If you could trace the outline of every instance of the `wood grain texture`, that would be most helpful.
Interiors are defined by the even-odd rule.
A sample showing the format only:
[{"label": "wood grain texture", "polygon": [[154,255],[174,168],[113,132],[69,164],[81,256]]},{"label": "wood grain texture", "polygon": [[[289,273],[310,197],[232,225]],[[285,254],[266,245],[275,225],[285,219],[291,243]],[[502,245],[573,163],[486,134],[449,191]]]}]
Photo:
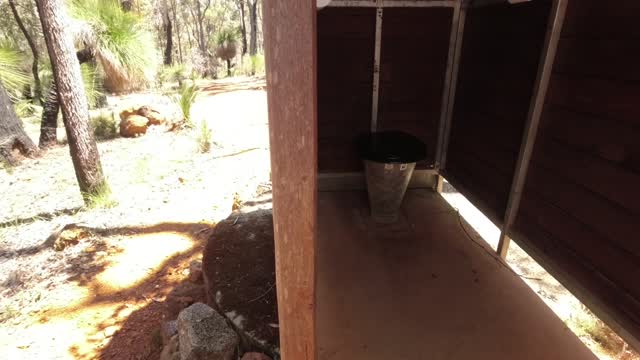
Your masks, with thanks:
[{"label": "wood grain texture", "polygon": [[640,92],[639,75],[636,64],[640,63],[640,29],[637,25],[640,2],[629,0],[617,1],[615,6],[594,0],[569,1],[556,64],[551,79],[535,147],[513,236],[515,240],[540,253],[548,265],[563,274],[565,287],[578,289],[580,300],[595,306],[593,310],[623,335],[627,341],[638,346],[640,342],[640,247],[638,235],[640,231],[640,144],[640,111],[637,103]]},{"label": "wood grain texture", "polygon": [[362,163],[357,153],[355,143],[358,135],[369,132],[371,120],[374,50],[375,34],[375,8],[326,8],[318,13],[318,125],[319,157],[318,161],[319,171],[325,173],[362,171]]},{"label": "wood grain texture", "polygon": [[453,185],[462,189],[465,196],[474,199],[488,209],[493,219],[497,213],[497,226],[502,224],[525,125],[528,115],[546,31],[551,1],[536,1],[517,5],[502,4],[469,9],[467,13],[456,96],[454,107],[446,165],[444,171],[445,177],[452,179]]},{"label": "wood grain texture", "polygon": [[449,47],[453,8],[387,8],[384,12],[382,33],[380,99],[378,125],[379,130],[399,130],[412,134],[427,144],[427,159],[418,164],[418,168],[433,168],[435,160],[439,121],[441,113],[442,99]]},{"label": "wood grain texture", "polygon": [[264,25],[268,96],[270,139],[273,186],[273,196],[276,263],[281,352],[283,360],[316,360],[315,311],[315,255],[317,188],[317,139],[316,68],[316,13],[315,0],[279,0],[264,2]]}]

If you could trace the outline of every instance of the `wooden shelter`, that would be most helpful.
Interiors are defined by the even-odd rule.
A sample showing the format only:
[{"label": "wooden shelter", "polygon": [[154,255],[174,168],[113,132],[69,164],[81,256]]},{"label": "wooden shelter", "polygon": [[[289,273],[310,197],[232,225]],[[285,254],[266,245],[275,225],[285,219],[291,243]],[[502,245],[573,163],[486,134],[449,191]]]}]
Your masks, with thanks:
[{"label": "wooden shelter", "polygon": [[[588,359],[594,357],[501,259],[506,256],[511,237],[635,348],[640,344],[640,84],[640,1],[560,0],[334,0],[320,10],[315,0],[266,0],[264,8],[265,33],[281,349],[284,360],[321,359]],[[368,219],[361,163],[353,144],[360,133],[388,129],[403,130],[424,140],[429,157],[420,163],[403,205],[404,219],[394,226],[379,226]],[[444,176],[503,231],[495,258],[488,255],[486,246],[470,241],[457,214],[436,193]]]}]

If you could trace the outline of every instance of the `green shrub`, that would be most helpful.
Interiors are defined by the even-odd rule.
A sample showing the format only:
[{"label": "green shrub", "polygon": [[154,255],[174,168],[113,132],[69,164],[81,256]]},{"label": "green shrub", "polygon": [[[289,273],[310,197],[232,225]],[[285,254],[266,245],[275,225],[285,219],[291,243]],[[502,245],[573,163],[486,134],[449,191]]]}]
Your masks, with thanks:
[{"label": "green shrub", "polygon": [[117,122],[113,113],[100,112],[97,116],[92,117],[90,120],[90,125],[93,132],[96,138],[102,140],[106,140],[115,138],[119,135]]},{"label": "green shrub", "polygon": [[242,63],[240,67],[240,74],[249,76],[258,75],[265,75],[265,64],[263,55],[257,54],[259,55],[246,56],[242,59]]},{"label": "green shrub", "polygon": [[159,80],[163,83],[170,82],[170,83],[177,82],[179,87],[183,87],[183,83],[187,78],[187,72],[185,66],[182,64],[175,64],[177,65],[165,66],[163,67],[161,72],[159,76]]},{"label": "green shrub", "polygon": [[40,117],[42,112],[42,107],[34,104],[31,100],[27,99],[21,99],[14,104],[14,108],[16,113],[18,117],[22,119],[27,118],[34,116]]}]

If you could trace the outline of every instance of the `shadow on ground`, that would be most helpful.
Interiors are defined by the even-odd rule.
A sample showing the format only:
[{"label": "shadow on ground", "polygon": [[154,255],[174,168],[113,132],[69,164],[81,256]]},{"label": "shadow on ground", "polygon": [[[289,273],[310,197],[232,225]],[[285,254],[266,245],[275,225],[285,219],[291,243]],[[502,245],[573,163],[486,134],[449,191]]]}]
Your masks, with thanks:
[{"label": "shadow on ground", "polygon": [[[72,321],[84,338],[73,338],[73,345],[67,350],[75,359],[157,359],[162,347],[157,330],[170,309],[174,309],[195,301],[204,301],[203,288],[182,290],[186,293],[173,297],[174,301],[182,301],[187,304],[170,304],[169,296],[186,278],[186,272],[191,261],[200,257],[206,240],[212,232],[214,225],[203,223],[163,223],[146,227],[123,227],[106,229],[84,228],[99,238],[123,237],[123,248],[112,253],[104,260],[96,255],[110,250],[104,245],[85,251],[68,263],[63,271],[69,275],[68,281],[74,283],[87,293],[74,304],[71,296],[68,306],[49,309],[40,314],[39,323],[56,329],[56,324]],[[175,245],[154,258],[153,251],[171,241],[180,244],[179,249]],[[130,276],[135,278],[131,285],[109,284],[109,279],[120,280],[119,276],[123,278]],[[142,277],[134,270],[127,269],[125,262],[131,262],[134,267],[143,267]],[[127,249],[127,244],[137,242],[132,249]],[[151,258],[158,263],[145,261]],[[117,268],[122,269],[109,276]]]}]

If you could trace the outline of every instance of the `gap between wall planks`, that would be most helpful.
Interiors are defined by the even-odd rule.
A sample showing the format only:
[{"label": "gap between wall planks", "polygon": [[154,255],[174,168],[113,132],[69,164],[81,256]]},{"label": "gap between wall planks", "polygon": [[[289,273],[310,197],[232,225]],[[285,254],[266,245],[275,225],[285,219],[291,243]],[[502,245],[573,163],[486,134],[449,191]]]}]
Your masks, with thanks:
[{"label": "gap between wall planks", "polygon": [[527,121],[524,131],[517,163],[505,213],[503,225],[497,249],[498,254],[502,259],[506,259],[511,239],[508,235],[515,220],[519,207],[535,142],[553,66],[555,59],[566,12],[567,0],[554,0],[553,3],[548,27],[543,49],[540,60],[540,64],[532,98]]}]

